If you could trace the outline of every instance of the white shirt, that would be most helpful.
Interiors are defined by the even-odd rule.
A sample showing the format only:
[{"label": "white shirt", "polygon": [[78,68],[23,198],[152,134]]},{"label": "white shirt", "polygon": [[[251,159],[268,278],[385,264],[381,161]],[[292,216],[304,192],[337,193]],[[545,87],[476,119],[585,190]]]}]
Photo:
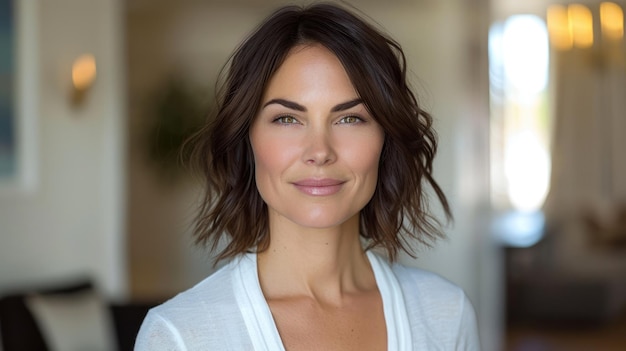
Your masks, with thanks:
[{"label": "white shirt", "polygon": [[[161,305],[150,310],[145,319],[138,334],[135,346],[136,351],[155,350],[226,350],[284,351],[284,347],[259,283],[255,254],[246,254],[232,261],[198,284]],[[392,265],[372,252],[367,254],[382,298],[387,332],[388,350],[480,350],[474,309],[463,291],[455,285],[432,273],[396,264]]]}]

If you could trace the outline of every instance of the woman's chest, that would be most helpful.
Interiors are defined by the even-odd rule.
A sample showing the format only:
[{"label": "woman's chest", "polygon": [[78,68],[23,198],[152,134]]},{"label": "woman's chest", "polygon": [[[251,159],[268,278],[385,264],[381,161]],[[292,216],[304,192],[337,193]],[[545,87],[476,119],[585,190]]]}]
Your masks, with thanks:
[{"label": "woman's chest", "polygon": [[341,350],[378,351],[387,350],[387,332],[382,302],[379,294],[372,296],[365,296],[354,299],[340,306],[324,306],[307,299],[295,299],[287,301],[274,301],[269,303],[273,318],[286,351],[317,350]]}]

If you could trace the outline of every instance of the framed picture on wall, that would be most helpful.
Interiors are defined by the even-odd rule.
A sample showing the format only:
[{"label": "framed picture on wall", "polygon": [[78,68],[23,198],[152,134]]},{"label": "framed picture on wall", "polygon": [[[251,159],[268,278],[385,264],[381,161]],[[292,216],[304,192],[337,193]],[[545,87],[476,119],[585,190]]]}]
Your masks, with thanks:
[{"label": "framed picture on wall", "polygon": [[14,26],[15,22],[11,0],[0,0],[0,178],[4,180],[14,178],[17,174],[17,153],[16,140],[14,91],[15,69],[15,56],[14,52],[15,32]]},{"label": "framed picture on wall", "polygon": [[36,148],[37,142],[36,123],[38,95],[37,82],[38,73],[36,0],[0,0],[0,194],[13,193],[21,193],[31,191],[36,187]]}]

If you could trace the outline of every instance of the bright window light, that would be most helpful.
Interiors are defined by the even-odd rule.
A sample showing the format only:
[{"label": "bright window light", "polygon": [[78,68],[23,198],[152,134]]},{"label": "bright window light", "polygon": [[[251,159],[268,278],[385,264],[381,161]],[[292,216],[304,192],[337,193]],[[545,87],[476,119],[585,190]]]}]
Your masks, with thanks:
[{"label": "bright window light", "polygon": [[[532,213],[541,210],[549,189],[551,166],[549,147],[550,143],[550,116],[548,106],[549,44],[547,27],[543,19],[533,15],[513,15],[502,23],[496,23],[491,27],[489,42],[491,104],[491,174],[492,204],[496,210]],[[563,19],[566,15],[565,8],[558,8],[558,15]],[[567,33],[569,28],[561,28]]]},{"label": "bright window light", "polygon": [[523,212],[511,211],[499,217],[494,221],[492,230],[497,234],[496,239],[503,244],[514,247],[529,247],[534,245],[541,240],[545,231],[545,217],[542,212],[538,211],[534,212]]},{"label": "bright window light", "polygon": [[514,208],[526,212],[535,211],[540,209],[546,197],[548,189],[550,173],[550,164],[548,152],[545,147],[541,142],[537,133],[531,130],[527,130],[518,133],[509,137],[505,146],[505,153],[504,170],[508,185],[508,190],[510,201]]},{"label": "bright window light", "polygon": [[510,17],[505,23],[503,32],[502,43],[504,69],[507,81],[521,94],[527,95],[529,94],[533,95],[538,93],[545,89],[547,84],[549,48],[547,32],[546,26],[543,20],[536,16],[532,15],[516,15]]}]

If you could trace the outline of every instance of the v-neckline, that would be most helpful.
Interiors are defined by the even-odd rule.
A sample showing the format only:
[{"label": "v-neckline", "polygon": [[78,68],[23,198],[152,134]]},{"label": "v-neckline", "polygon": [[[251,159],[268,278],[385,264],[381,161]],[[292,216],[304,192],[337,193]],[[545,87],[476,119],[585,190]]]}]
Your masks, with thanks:
[{"label": "v-neckline", "polygon": [[[262,292],[258,275],[256,254],[251,253],[233,261],[235,265],[233,281],[234,292],[252,344],[255,351],[286,351],[267,302]],[[387,350],[398,350],[403,351],[412,349],[412,341],[408,316],[403,295],[398,280],[388,264],[370,250],[366,253],[375,276],[375,280],[381,296],[387,333]]]}]

